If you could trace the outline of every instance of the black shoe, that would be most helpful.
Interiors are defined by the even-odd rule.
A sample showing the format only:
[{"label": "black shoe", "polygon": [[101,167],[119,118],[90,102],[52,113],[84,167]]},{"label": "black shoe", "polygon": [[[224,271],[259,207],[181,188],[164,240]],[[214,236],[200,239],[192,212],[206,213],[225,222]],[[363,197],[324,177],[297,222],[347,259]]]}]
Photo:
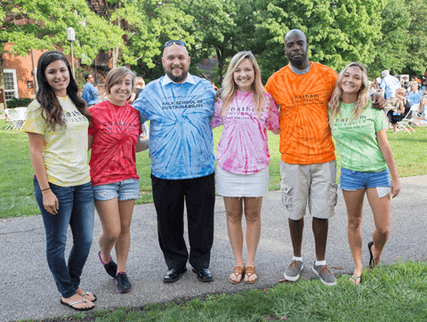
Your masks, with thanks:
[{"label": "black shoe", "polygon": [[99,259],[101,263],[104,267],[106,271],[110,276],[114,278],[116,277],[117,269],[117,265],[113,260],[111,256],[110,257],[110,261],[107,263],[103,262],[102,259],[101,255],[101,251],[99,251],[98,256],[99,254]]},{"label": "black shoe", "polygon": [[187,270],[186,266],[183,270],[174,269],[174,268],[168,271],[164,277],[163,280],[164,283],[172,283],[178,281],[181,277]]},{"label": "black shoe", "polygon": [[127,272],[120,272],[116,274],[115,279],[116,277],[117,291],[120,293],[126,293],[131,291],[131,284],[128,279],[126,273]]},{"label": "black shoe", "polygon": [[213,280],[213,278],[208,268],[203,268],[198,271],[196,271],[193,267],[193,272],[196,273],[198,280],[202,282],[212,282]]}]

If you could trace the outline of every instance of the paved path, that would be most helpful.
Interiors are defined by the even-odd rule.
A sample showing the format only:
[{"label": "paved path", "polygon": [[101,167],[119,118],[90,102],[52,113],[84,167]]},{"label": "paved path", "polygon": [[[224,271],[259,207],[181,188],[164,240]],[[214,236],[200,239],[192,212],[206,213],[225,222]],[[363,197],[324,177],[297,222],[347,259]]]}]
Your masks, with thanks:
[{"label": "paved path", "polygon": [[[141,307],[150,302],[161,303],[181,298],[201,296],[216,293],[231,293],[249,289],[270,287],[276,284],[283,276],[284,268],[291,262],[292,250],[287,222],[281,213],[281,195],[279,191],[268,192],[264,200],[262,215],[262,234],[257,256],[258,282],[250,286],[245,284],[233,285],[228,282],[228,277],[234,265],[233,257],[227,234],[223,201],[218,197],[216,201],[215,216],[215,239],[212,251],[211,270],[215,279],[212,283],[200,283],[190,269],[176,284],[164,284],[161,280],[167,269],[157,241],[155,210],[153,204],[136,206],[131,229],[132,241],[127,267],[128,275],[132,284],[132,292],[127,294],[117,294],[114,280],[106,274],[98,259],[97,238],[101,231],[100,221],[96,218],[94,234],[94,243],[83,273],[81,287],[96,294],[98,298],[96,310],[122,306],[133,307]],[[59,304],[60,295],[57,291],[45,258],[45,235],[41,216],[0,220],[0,269],[2,276],[0,283],[1,304],[0,321],[15,321],[21,319],[45,319],[51,317],[71,316],[78,312]],[[383,263],[395,263],[397,259],[427,261],[426,211],[427,205],[427,175],[402,179],[402,192],[392,203],[392,225],[390,238],[382,257]],[[330,220],[327,254],[327,261],[330,266],[342,266],[341,270],[334,270],[336,274],[352,273],[353,264],[346,237],[346,213],[343,199],[340,191],[335,217]],[[303,243],[304,267],[303,278],[314,278],[311,268],[311,262],[315,259],[313,236],[311,230],[311,220],[306,220]],[[370,241],[373,228],[372,214],[365,198],[364,214],[365,218],[362,227],[363,240],[365,245]],[[367,247],[363,247],[363,260],[366,265],[369,258]]]}]

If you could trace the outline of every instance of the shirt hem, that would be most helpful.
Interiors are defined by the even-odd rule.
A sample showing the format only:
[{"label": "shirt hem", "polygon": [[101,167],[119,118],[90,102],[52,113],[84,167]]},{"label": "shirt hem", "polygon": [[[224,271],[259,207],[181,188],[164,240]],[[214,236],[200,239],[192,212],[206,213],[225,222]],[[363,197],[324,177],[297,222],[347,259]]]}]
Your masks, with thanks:
[{"label": "shirt hem", "polygon": [[214,171],[208,173],[195,175],[182,177],[168,177],[163,175],[159,175],[152,171],[153,172],[151,172],[154,177],[165,180],[183,180],[199,178],[211,175],[211,174],[215,173],[215,170],[212,170]]},{"label": "shirt hem", "polygon": [[136,174],[134,175],[124,177],[120,177],[106,181],[107,182],[100,182],[96,180],[94,181],[92,178],[92,184],[93,186],[97,186],[109,184],[115,183],[119,181],[123,181],[129,179],[133,179],[137,180],[141,178]]},{"label": "shirt hem", "polygon": [[285,157],[284,157],[282,153],[281,160],[284,162],[290,164],[304,165],[321,164],[330,162],[336,160],[335,153],[333,153],[332,156],[327,157],[327,158],[311,160],[310,161],[304,160],[289,160]]}]

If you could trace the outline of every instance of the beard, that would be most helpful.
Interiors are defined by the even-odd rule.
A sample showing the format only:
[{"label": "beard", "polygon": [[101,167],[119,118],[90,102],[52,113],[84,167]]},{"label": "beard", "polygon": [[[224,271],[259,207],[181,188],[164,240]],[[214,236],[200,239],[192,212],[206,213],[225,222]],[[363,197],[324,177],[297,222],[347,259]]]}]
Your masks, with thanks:
[{"label": "beard", "polygon": [[165,70],[166,73],[171,80],[176,83],[179,83],[186,79],[186,78],[188,74],[188,70],[183,70],[180,76],[175,76],[171,73],[173,72],[167,71]]},{"label": "beard", "polygon": [[306,61],[307,57],[307,55],[302,54],[301,57],[297,58],[290,57],[289,60],[292,64],[292,65],[296,66],[300,66]]}]

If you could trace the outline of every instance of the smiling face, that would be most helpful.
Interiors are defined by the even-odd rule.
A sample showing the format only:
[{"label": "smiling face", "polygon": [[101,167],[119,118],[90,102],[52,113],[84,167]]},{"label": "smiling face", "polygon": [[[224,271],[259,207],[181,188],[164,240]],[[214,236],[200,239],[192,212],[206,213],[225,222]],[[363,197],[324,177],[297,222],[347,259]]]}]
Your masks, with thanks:
[{"label": "smiling face", "polygon": [[45,72],[45,77],[48,83],[51,87],[55,93],[55,95],[59,97],[63,97],[67,96],[67,88],[70,81],[70,77],[68,69],[64,61],[62,60],[56,60],[51,63],[46,67]]},{"label": "smiling face", "polygon": [[174,44],[164,49],[162,60],[162,63],[165,71],[169,78],[176,83],[182,83],[186,79],[189,69],[191,58],[190,58],[186,49],[184,46],[180,46],[176,44]]},{"label": "smiling face", "polygon": [[343,92],[343,94],[350,95],[355,95],[357,99],[357,97],[358,93],[362,86],[363,82],[363,73],[360,67],[354,66],[350,66],[343,74],[342,80],[341,83],[341,88]]},{"label": "smiling face", "polygon": [[294,66],[298,68],[304,68],[308,67],[309,62],[307,58],[308,47],[307,40],[305,35],[302,31],[296,30],[292,30],[285,36],[284,49],[285,53],[287,57],[292,64]]},{"label": "smiling face", "polygon": [[236,68],[233,74],[233,79],[237,86],[239,91],[243,92],[247,92],[252,91],[252,85],[254,81],[255,77],[255,74],[253,66],[250,60],[246,58],[242,60],[242,61]]},{"label": "smiling face", "polygon": [[127,74],[124,77],[118,80],[111,86],[109,95],[108,96],[109,101],[114,105],[123,106],[130,95],[132,90],[132,76]]},{"label": "smiling face", "polygon": [[418,90],[418,84],[412,84],[411,87],[413,92],[417,92]]}]

